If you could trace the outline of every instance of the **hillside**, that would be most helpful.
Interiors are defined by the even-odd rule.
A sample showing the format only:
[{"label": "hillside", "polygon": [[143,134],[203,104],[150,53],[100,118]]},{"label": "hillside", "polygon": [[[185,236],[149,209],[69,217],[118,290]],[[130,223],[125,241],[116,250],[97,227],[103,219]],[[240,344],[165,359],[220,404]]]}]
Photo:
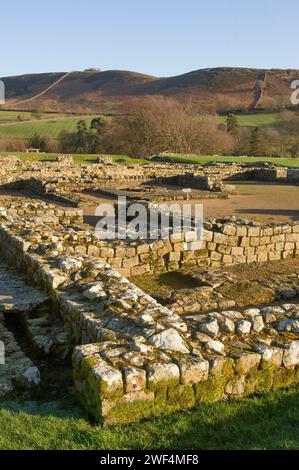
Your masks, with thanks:
[{"label": "hillside", "polygon": [[84,72],[36,74],[2,78],[6,86],[6,96],[7,102],[4,108],[17,109],[41,109],[45,111],[66,112],[72,111],[81,112],[114,112],[118,110],[119,105],[133,98],[157,94],[174,97],[181,100],[191,99],[200,112],[215,112],[265,110],[278,110],[286,106],[290,107],[291,82],[299,77],[299,70],[265,70],[246,68],[214,68],[198,70],[178,76],[161,78],[128,71],[107,71],[101,72],[94,70]]}]

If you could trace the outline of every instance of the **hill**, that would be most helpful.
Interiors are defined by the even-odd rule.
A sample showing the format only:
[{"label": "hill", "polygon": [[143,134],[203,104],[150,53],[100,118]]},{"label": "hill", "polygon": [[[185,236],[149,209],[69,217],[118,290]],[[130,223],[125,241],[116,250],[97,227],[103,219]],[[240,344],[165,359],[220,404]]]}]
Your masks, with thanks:
[{"label": "hill", "polygon": [[82,116],[71,116],[51,115],[49,118],[47,114],[41,119],[34,119],[25,121],[1,123],[1,117],[2,113],[0,110],[0,137],[14,137],[26,140],[32,137],[36,134],[58,140],[62,131],[69,132],[76,132],[77,122],[83,119],[89,128],[92,118],[98,117],[97,115],[89,116],[84,115]]},{"label": "hill", "polygon": [[191,99],[200,112],[216,112],[266,110],[279,110],[285,107],[290,107],[291,82],[299,78],[299,70],[282,70],[276,69],[266,70],[247,68],[212,68],[198,70],[178,76],[160,78],[129,71],[103,71],[91,70],[82,72],[35,74],[2,78],[6,87],[6,108],[13,109],[40,109],[44,111],[61,112],[117,112],[119,105],[133,98],[159,94],[174,97],[181,100]]}]

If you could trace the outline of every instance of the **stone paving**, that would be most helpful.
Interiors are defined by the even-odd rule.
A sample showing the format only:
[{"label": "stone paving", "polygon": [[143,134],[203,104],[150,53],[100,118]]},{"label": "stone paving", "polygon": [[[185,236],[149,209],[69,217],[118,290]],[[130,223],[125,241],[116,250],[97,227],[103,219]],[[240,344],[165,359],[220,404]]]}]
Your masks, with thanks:
[{"label": "stone paving", "polygon": [[33,308],[47,300],[47,296],[42,292],[26,282],[26,278],[15,269],[9,266],[0,259],[0,312],[14,311],[25,312],[32,310]]}]

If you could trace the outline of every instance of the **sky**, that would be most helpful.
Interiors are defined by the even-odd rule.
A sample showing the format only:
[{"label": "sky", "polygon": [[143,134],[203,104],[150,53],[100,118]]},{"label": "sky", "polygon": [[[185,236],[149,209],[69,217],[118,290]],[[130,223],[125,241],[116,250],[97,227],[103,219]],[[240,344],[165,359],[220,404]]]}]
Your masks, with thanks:
[{"label": "sky", "polygon": [[297,48],[299,13],[299,0],[110,0],[2,0],[0,6],[0,36],[1,44],[0,77],[30,73],[83,70],[92,67],[108,70],[117,69],[136,71],[156,76],[171,76],[202,68],[225,66],[268,68],[299,68]]}]

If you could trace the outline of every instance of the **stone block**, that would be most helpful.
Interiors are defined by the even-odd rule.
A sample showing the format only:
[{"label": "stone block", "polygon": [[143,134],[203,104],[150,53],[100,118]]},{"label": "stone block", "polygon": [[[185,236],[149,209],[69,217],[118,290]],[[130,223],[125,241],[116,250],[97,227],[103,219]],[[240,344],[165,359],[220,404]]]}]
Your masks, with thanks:
[{"label": "stone block", "polygon": [[182,384],[195,384],[204,381],[208,380],[209,362],[203,359],[199,358],[192,358],[178,361],[178,365],[180,370]]}]

